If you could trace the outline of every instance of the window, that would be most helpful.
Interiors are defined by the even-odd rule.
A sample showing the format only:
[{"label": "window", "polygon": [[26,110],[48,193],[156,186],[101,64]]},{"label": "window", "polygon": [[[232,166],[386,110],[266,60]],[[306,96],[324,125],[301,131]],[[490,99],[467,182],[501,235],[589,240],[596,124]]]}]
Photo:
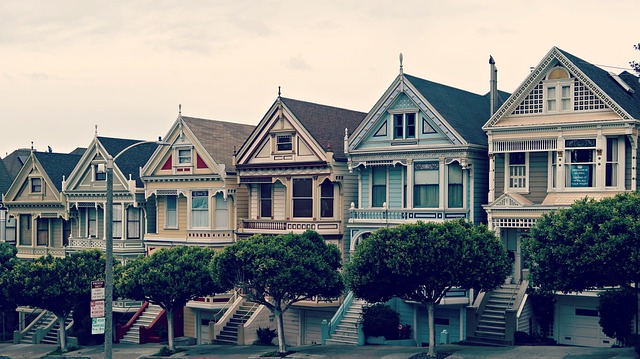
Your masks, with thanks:
[{"label": "window", "polygon": [[31,215],[27,214],[22,214],[19,216],[20,220],[20,229],[19,233],[20,239],[20,245],[32,245],[32,235],[31,226],[32,228],[31,219]]},{"label": "window", "polygon": [[63,231],[62,244],[63,246],[67,246],[68,245],[68,241],[71,236],[71,221],[69,220],[63,220]]},{"label": "window", "polygon": [[94,165],[93,167],[94,177],[94,181],[106,181],[106,168],[105,170],[104,166]]},{"label": "window", "polygon": [[516,152],[514,153],[510,153],[507,155],[508,159],[508,188],[513,190],[528,191],[527,170],[527,166],[528,154],[524,152]]},{"label": "window", "polygon": [[177,195],[167,195],[165,198],[165,228],[178,228],[177,217]]},{"label": "window", "polygon": [[42,193],[42,179],[40,178],[31,178],[31,193]]},{"label": "window", "polygon": [[113,238],[122,238],[122,228],[123,230],[122,223],[123,216],[122,213],[122,204],[114,204],[113,206],[113,210],[112,221],[113,219],[112,234]]},{"label": "window", "polygon": [[605,187],[616,187],[618,184],[618,138],[607,138],[606,159]]},{"label": "window", "polygon": [[386,167],[372,167],[372,207],[382,207],[386,201],[386,184],[387,180],[386,175]]},{"label": "window", "polygon": [[140,221],[141,217],[140,210],[139,208],[129,207],[127,210],[127,238],[136,239],[141,237],[140,231],[141,227]]},{"label": "window", "polygon": [[223,193],[217,193],[215,196],[215,229],[228,229],[229,224],[228,223],[229,220],[228,215],[228,202],[224,197]]},{"label": "window", "polygon": [[6,220],[6,242],[13,243],[15,243],[16,239],[16,222],[17,224],[16,218],[12,217],[8,217]]},{"label": "window", "polygon": [[192,191],[192,198],[191,205],[192,211],[191,222],[191,226],[195,228],[208,228],[209,226],[208,195],[208,191]]},{"label": "window", "polygon": [[40,246],[47,246],[48,244],[49,232],[49,221],[48,219],[38,218],[37,221],[37,245]]},{"label": "window", "polygon": [[321,188],[321,218],[330,218],[334,216],[334,187],[333,183],[327,180],[322,183]]},{"label": "window", "polygon": [[97,215],[96,208],[86,208],[87,222],[87,235],[88,237],[97,238]]},{"label": "window", "polygon": [[416,163],[414,166],[414,208],[435,208],[439,207],[439,163],[435,162],[428,162],[426,163]]},{"label": "window", "polygon": [[188,165],[192,163],[191,149],[190,148],[188,149],[178,149],[178,164],[181,165]]},{"label": "window", "polygon": [[574,140],[565,140],[566,153],[565,158],[566,167],[565,172],[565,187],[595,187],[595,139],[576,139]]},{"label": "window", "polygon": [[404,139],[415,138],[416,130],[415,132],[416,122],[416,113],[407,113],[405,114],[393,114],[393,139]]},{"label": "window", "polygon": [[448,168],[448,208],[463,208],[463,181],[462,168],[460,164],[456,162],[449,165]]},{"label": "window", "polygon": [[566,70],[562,68],[554,68],[549,74],[544,82],[545,93],[544,93],[547,112],[552,112],[573,111],[573,81]]},{"label": "window", "polygon": [[291,151],[292,149],[292,137],[291,133],[286,135],[278,135],[276,136],[277,144],[277,151]]},{"label": "window", "polygon": [[272,195],[273,191],[273,184],[269,183],[260,184],[260,211],[259,216],[262,218],[271,218],[273,215],[273,199]]},{"label": "window", "polygon": [[313,180],[310,178],[303,178],[299,179],[293,179],[293,218],[308,218],[313,217]]}]

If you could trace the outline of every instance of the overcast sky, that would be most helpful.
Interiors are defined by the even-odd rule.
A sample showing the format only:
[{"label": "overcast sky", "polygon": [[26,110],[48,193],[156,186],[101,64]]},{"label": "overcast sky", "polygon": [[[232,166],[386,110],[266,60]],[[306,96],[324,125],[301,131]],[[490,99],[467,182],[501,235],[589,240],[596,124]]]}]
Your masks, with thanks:
[{"label": "overcast sky", "polygon": [[[0,79],[1,157],[18,148],[30,148],[32,140],[38,151],[51,146],[55,152],[66,152],[89,145],[97,125],[100,136],[148,139],[164,136],[178,114],[178,104],[182,104],[182,115],[252,124],[256,125],[276,98],[279,85],[283,88],[281,96],[367,112],[398,74],[398,54],[403,52],[405,73],[477,93],[487,93],[489,85],[489,54],[495,58],[498,68],[498,87],[511,93],[553,45],[595,64],[627,68],[630,60],[640,61],[640,52],[632,49],[640,40],[636,0],[491,1],[387,0],[260,1],[256,0],[117,0],[103,1],[81,0],[4,0],[0,2]],[[606,68],[619,73],[622,69]]]}]

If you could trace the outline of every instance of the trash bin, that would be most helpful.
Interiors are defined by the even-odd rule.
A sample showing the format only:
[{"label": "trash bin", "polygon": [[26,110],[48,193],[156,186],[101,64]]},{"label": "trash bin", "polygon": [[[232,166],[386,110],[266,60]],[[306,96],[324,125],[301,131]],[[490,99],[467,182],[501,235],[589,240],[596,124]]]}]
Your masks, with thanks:
[{"label": "trash bin", "polygon": [[449,342],[449,337],[448,332],[445,328],[440,334],[440,344],[448,344]]}]

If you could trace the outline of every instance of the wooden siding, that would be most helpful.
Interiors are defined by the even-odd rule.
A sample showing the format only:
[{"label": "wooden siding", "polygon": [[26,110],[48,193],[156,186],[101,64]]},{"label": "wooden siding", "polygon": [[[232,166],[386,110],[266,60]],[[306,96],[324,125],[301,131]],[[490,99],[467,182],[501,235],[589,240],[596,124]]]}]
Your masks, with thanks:
[{"label": "wooden siding", "polygon": [[529,174],[529,194],[523,194],[524,197],[536,204],[541,204],[546,196],[547,192],[548,164],[548,152],[529,152],[529,164],[528,168]]},{"label": "wooden siding", "polygon": [[330,321],[335,313],[334,309],[330,311],[314,310],[304,310],[304,316],[305,320],[304,325],[304,332],[303,341],[302,345],[312,345],[321,344],[322,337],[321,330],[321,324],[323,320]]},{"label": "wooden siding", "polygon": [[144,205],[145,210],[146,222],[146,233],[157,233],[158,228],[157,227],[157,213],[156,196],[151,196],[153,197],[148,198]]},{"label": "wooden siding", "polygon": [[361,191],[362,191],[361,195],[362,203],[358,203],[356,208],[370,208],[371,205],[370,200],[370,194],[371,190],[370,179],[371,167],[367,168],[361,170]]},{"label": "wooden siding", "polygon": [[[283,314],[283,323],[285,335],[285,341],[288,346],[297,346],[301,345],[300,340],[300,315],[299,310],[295,309],[290,309]],[[275,318],[274,320],[274,326],[275,324]]]},{"label": "wooden siding", "polygon": [[504,193],[505,179],[505,174],[504,170],[505,162],[505,154],[494,154],[494,162],[495,180],[494,184],[495,192],[494,200]]},{"label": "wooden siding", "polygon": [[399,209],[403,208],[403,198],[402,196],[404,184],[403,185],[402,171],[404,167],[400,165],[396,166],[388,167],[388,182],[387,186],[388,196],[388,208],[393,209]]},{"label": "wooden siding", "polygon": [[196,316],[195,309],[187,308],[185,306],[183,319],[184,327],[184,336],[192,337],[196,338],[196,325],[199,325],[199,323],[196,323]]},{"label": "wooden siding", "polygon": [[242,185],[237,188],[236,192],[235,201],[235,219],[234,230],[240,228],[240,226],[242,219],[249,218],[249,214],[254,212],[249,212],[249,191],[245,185]]},{"label": "wooden siding", "polygon": [[[474,223],[487,223],[487,215],[482,206],[483,205],[488,203],[488,196],[489,182],[488,173],[489,169],[488,166],[489,164],[487,156],[473,159],[473,178],[470,178],[470,182],[467,191],[472,187],[473,187],[473,208],[468,208],[473,215]],[[468,202],[467,206],[471,206],[472,204]]]},{"label": "wooden siding", "polygon": [[249,218],[254,220],[258,219],[258,207],[259,193],[258,189],[259,185],[257,184],[250,184],[250,196],[249,194],[250,207],[249,211],[250,217],[240,217],[243,218]]},{"label": "wooden siding", "polygon": [[[624,176],[624,186],[625,190],[636,190],[635,188],[631,188],[632,185],[631,180],[632,175],[631,164],[632,159],[631,158],[632,152],[632,148],[628,138],[624,138],[625,152],[624,159],[625,163]],[[636,157],[637,159],[637,154]],[[636,177],[637,179],[637,174]]]},{"label": "wooden siding", "polygon": [[286,187],[279,182],[274,183],[273,206],[273,211],[274,219],[279,220],[285,220],[287,211],[286,198]]},{"label": "wooden siding", "polygon": [[[434,312],[435,320],[449,320],[449,325],[435,324],[435,331],[436,343],[440,343],[440,334],[443,330],[447,330],[449,337],[449,343],[455,343],[460,341],[460,308],[444,308],[436,305]],[[429,328],[428,323],[427,310],[425,306],[418,306],[418,336],[417,341],[420,343],[426,343],[428,346],[429,338]]]},{"label": "wooden siding", "polygon": [[350,216],[349,210],[351,206],[351,203],[357,204],[358,196],[358,183],[357,174],[353,172],[349,172],[348,168],[345,164],[341,166],[335,166],[333,171],[336,177],[338,176],[342,176],[342,180],[338,185],[338,191],[335,199],[338,203],[336,206],[338,213],[336,214],[341,222],[342,240],[340,248],[343,260],[345,263],[349,260],[350,246],[350,232],[344,227]]},{"label": "wooden siding", "polygon": [[526,302],[520,315],[518,318],[516,331],[524,332],[530,334],[531,334],[530,327],[530,320],[533,315],[532,305],[530,300],[526,301]]}]

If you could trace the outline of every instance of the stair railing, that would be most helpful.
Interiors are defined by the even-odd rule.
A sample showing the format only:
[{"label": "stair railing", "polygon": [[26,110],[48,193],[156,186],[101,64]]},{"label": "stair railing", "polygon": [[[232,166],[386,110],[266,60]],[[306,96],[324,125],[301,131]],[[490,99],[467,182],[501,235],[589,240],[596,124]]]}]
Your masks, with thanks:
[{"label": "stair railing", "polygon": [[[51,329],[57,324],[59,317],[53,313],[51,312],[49,313],[52,314],[45,319],[45,320],[49,320],[48,324],[41,326],[37,327],[36,330],[35,340],[34,344],[40,343],[42,340]],[[51,320],[49,319],[54,318]]]},{"label": "stair railing", "polygon": [[338,310],[331,319],[328,324],[328,333],[326,333],[329,338],[333,327],[341,322],[349,308],[350,308],[353,302],[354,298],[354,293],[350,290]]},{"label": "stair railing", "polygon": [[213,329],[210,323],[210,338],[215,339],[220,333],[224,327],[229,321],[236,310],[245,302],[245,298],[241,296],[238,296],[233,303],[220,319],[213,324]]},{"label": "stair railing", "polygon": [[[19,331],[18,330],[14,331],[13,340],[14,344],[18,344],[26,334],[39,324],[42,321],[47,319],[51,314],[51,313],[45,310],[41,310],[43,311],[32,321],[23,329]],[[34,313],[35,311],[41,309],[36,307],[30,315]],[[21,323],[22,325],[25,323]],[[26,322],[26,317],[25,320]]]},{"label": "stair railing", "polygon": [[145,301],[132,317],[129,320],[124,326],[119,324],[116,325],[116,343],[119,343],[130,329],[146,309],[149,305],[149,302]]},{"label": "stair railing", "polygon": [[228,300],[213,316],[215,322],[217,322],[224,314],[233,304],[237,298],[234,294]]}]

